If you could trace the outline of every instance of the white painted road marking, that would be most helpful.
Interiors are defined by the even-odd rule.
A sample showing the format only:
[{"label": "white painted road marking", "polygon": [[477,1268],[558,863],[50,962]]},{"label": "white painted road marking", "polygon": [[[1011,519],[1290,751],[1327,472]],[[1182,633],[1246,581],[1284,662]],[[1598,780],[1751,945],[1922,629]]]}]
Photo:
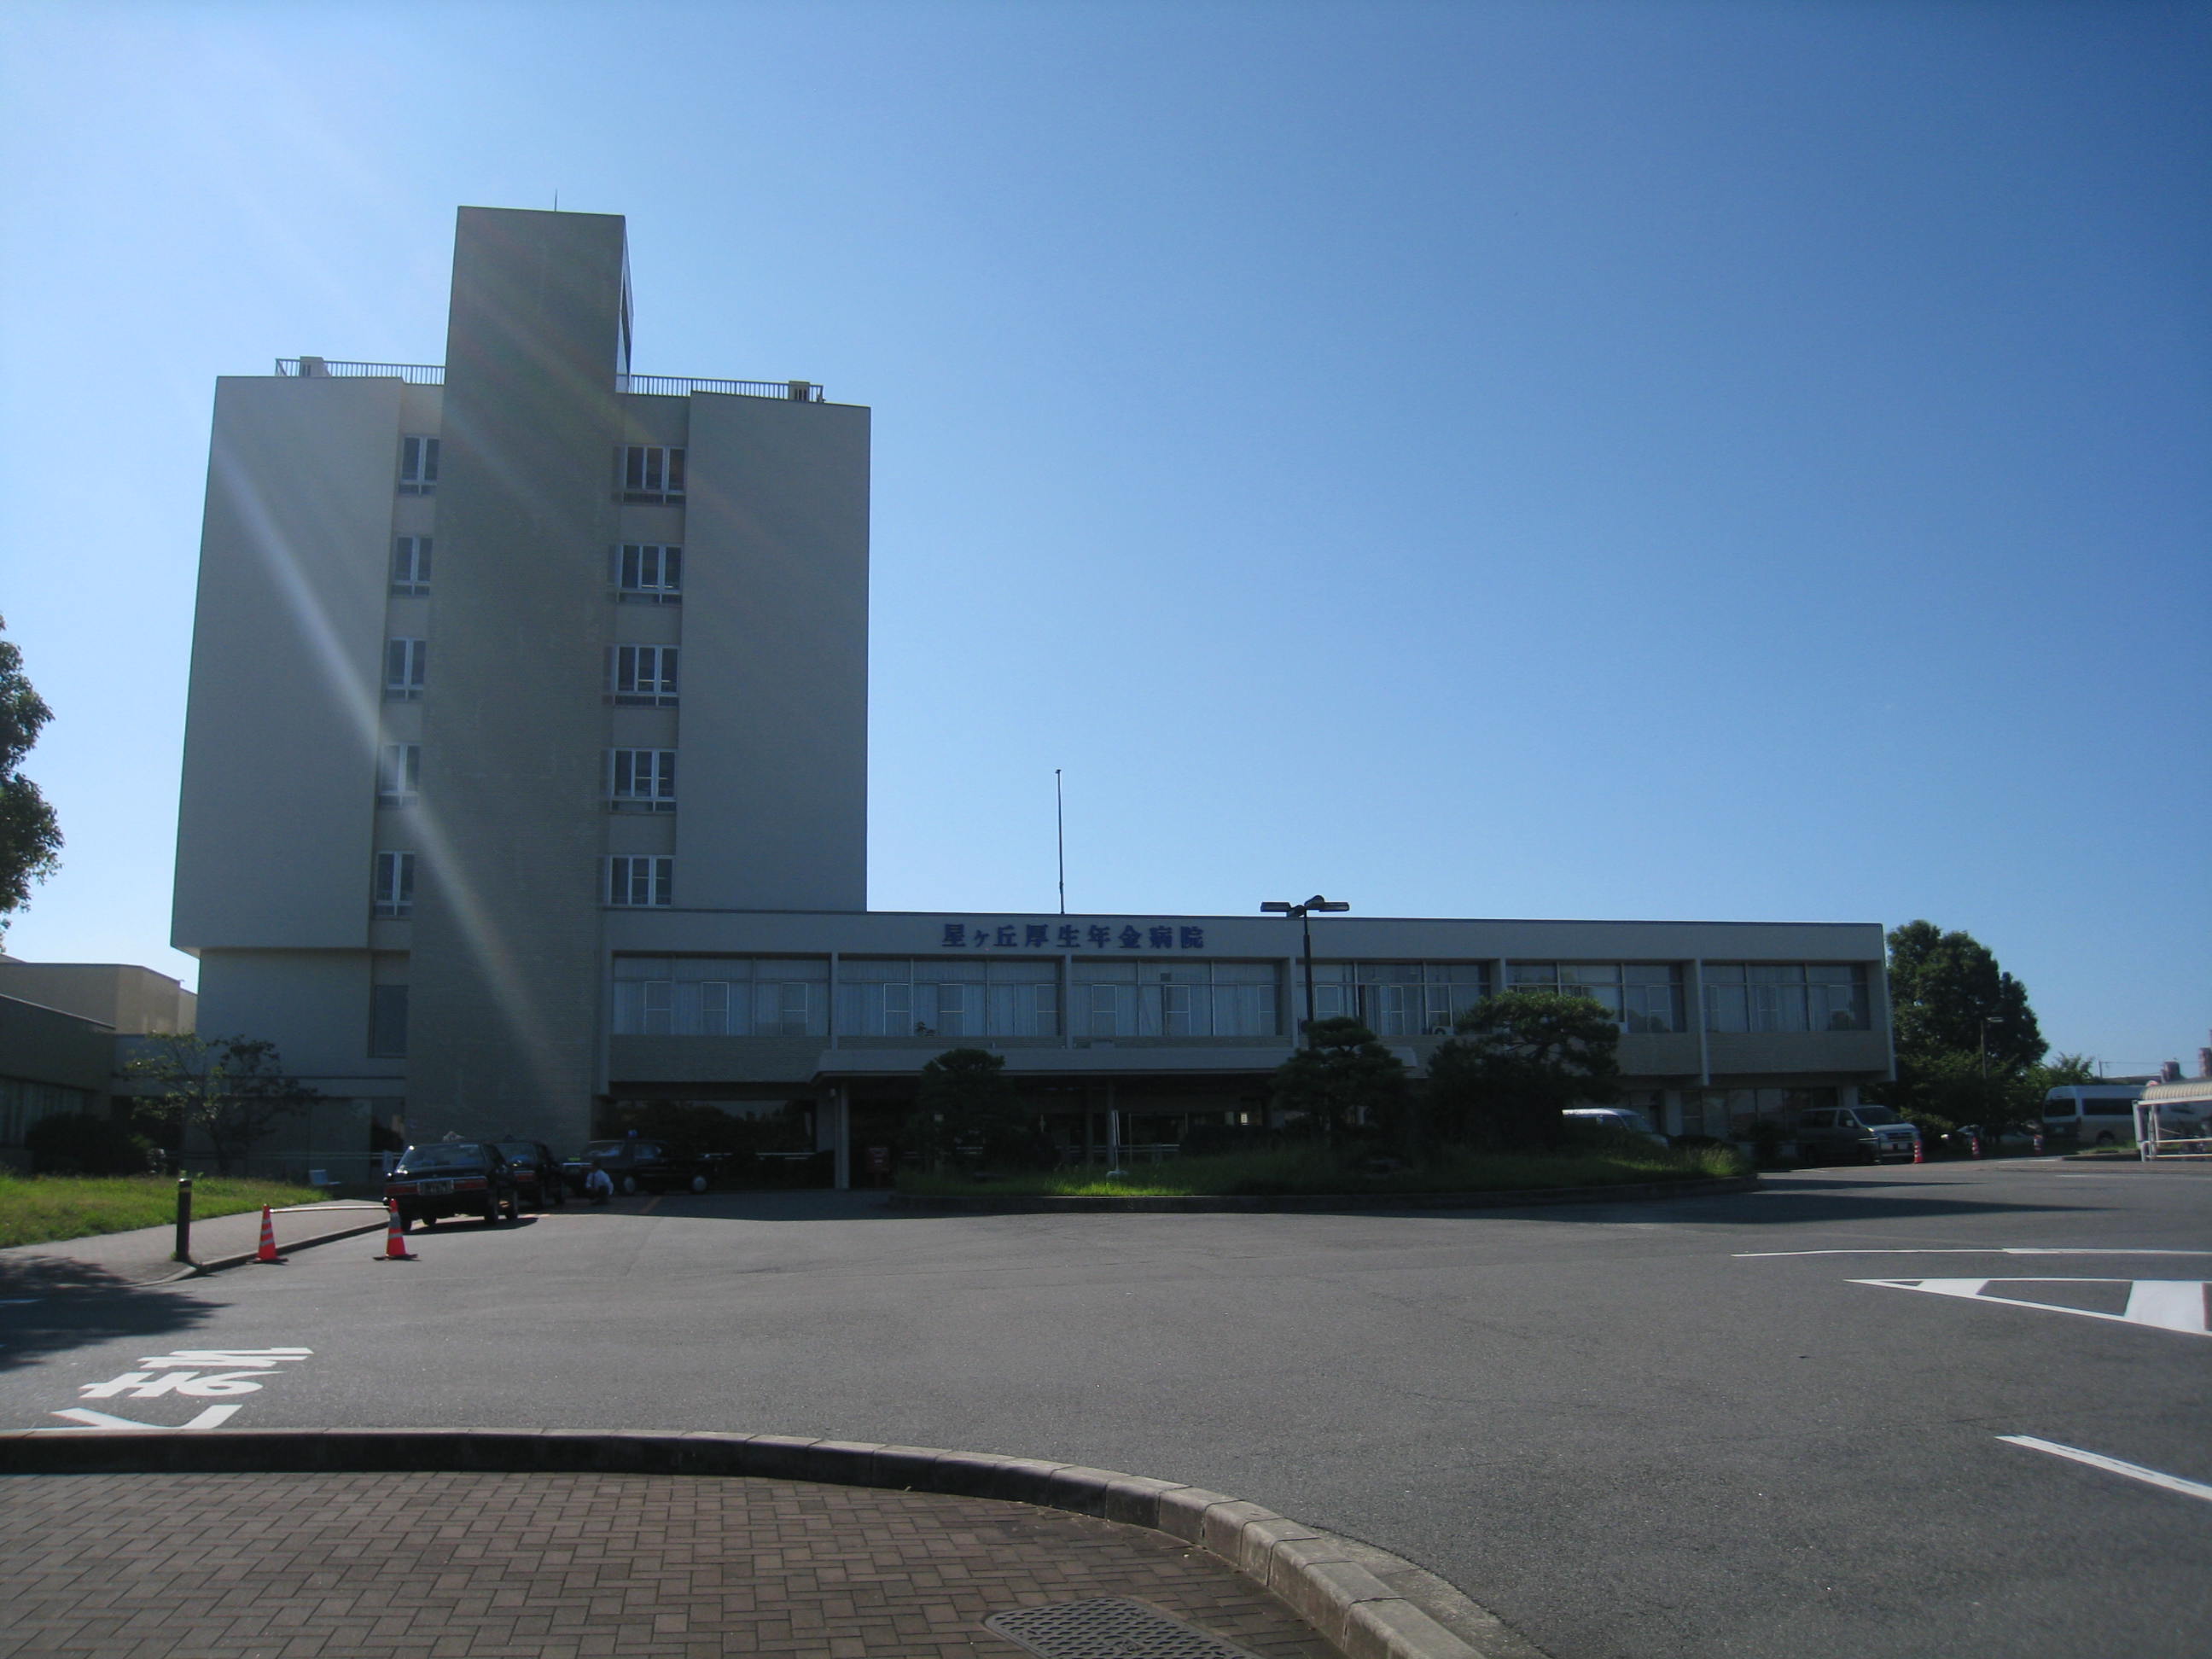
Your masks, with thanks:
[{"label": "white painted road marking", "polygon": [[2137,1464],[2028,1436],[1997,1436],[2001,1441],[2053,1455],[2206,1501],[2212,1501],[2212,1486],[2178,1477]]},{"label": "white painted road marking", "polygon": [[74,1428],[41,1427],[36,1432],[66,1432],[86,1429],[112,1430],[162,1430],[173,1427],[188,1431],[210,1430],[217,1427],[242,1408],[237,1405],[210,1406],[189,1421],[179,1425],[150,1424],[118,1417],[78,1407],[50,1413],[74,1420]]},{"label": "white painted road marking", "polygon": [[2212,1249],[2101,1249],[2068,1247],[1948,1247],[1945,1248],[1890,1248],[1833,1249],[1734,1253],[1736,1259],[1844,1255],[1966,1255],[1996,1254],[2019,1256],[2136,1255],[2150,1256],[2185,1256],[2212,1255]]},{"label": "white painted road marking", "polygon": [[[168,1394],[194,1400],[258,1393],[264,1379],[281,1374],[277,1367],[311,1358],[312,1350],[303,1347],[183,1349],[140,1358],[137,1369],[100,1382],[78,1385],[82,1400],[155,1399]],[[153,1429],[167,1426],[125,1419],[80,1407],[49,1413],[69,1420],[71,1428]],[[235,1404],[205,1408],[181,1428],[204,1430],[220,1426],[241,1408]],[[71,1431],[46,1426],[40,1432]]]},{"label": "white painted road marking", "polygon": [[[1899,1289],[2116,1322],[2127,1322],[2197,1335],[2212,1335],[2207,1319],[2206,1280],[2134,1280],[2113,1279],[1875,1279],[1849,1281],[1865,1285]],[[1985,1294],[1989,1286],[2018,1284],[2126,1284],[2130,1289],[2124,1312],[2115,1314],[2016,1297]]]}]

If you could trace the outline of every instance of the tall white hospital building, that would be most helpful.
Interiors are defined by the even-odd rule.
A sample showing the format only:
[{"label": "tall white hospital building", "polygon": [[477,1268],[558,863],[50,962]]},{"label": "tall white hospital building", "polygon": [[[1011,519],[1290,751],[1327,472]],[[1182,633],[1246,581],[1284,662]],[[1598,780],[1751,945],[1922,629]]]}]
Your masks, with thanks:
[{"label": "tall white hospital building", "polygon": [[[187,723],[173,933],[201,963],[199,1030],[275,1038],[289,1066],[325,1094],[297,1150],[334,1169],[397,1136],[516,1133],[571,1149],[623,1102],[702,1101],[757,1119],[842,1182],[877,1177],[922,1062],[956,1043],[994,1048],[1064,1142],[1095,1146],[1111,1111],[1127,1140],[1177,1139],[1194,1121],[1254,1120],[1304,1011],[1297,928],[1275,917],[870,913],[866,896],[869,413],[808,385],[633,375],[624,222],[611,216],[462,209],[443,366],[284,359],[271,377],[224,377],[216,399]],[[1315,926],[1317,1012],[1358,1013],[1417,1066],[1455,1014],[1488,991],[1523,984],[1583,990],[1616,1012],[1632,1093],[1676,1131],[1727,1133],[1752,1118],[1849,1099],[1891,1066],[1879,925],[1328,918]]]}]

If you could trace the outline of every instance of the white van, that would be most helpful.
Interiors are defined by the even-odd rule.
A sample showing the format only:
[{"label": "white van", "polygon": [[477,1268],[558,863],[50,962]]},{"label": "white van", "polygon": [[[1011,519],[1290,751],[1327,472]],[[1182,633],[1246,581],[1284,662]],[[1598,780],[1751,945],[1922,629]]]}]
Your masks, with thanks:
[{"label": "white van", "polygon": [[2046,1139],[2069,1140],[2080,1146],[2131,1144],[2136,1139],[2134,1106],[2143,1092],[2143,1084],[2138,1082],[2067,1085],[2051,1088],[2046,1096],[2042,1115]]}]

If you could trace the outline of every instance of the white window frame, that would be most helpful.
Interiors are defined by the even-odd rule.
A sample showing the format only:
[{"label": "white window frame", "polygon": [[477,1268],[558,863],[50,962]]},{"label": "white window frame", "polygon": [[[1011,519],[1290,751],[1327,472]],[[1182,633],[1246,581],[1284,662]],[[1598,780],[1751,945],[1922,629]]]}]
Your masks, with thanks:
[{"label": "white window frame", "polygon": [[419,638],[393,637],[387,640],[385,666],[384,694],[387,700],[416,700],[422,696],[427,669],[427,640]]},{"label": "white window frame", "polygon": [[678,646],[617,645],[608,647],[608,694],[612,702],[623,705],[666,707],[678,704]]},{"label": "white window frame", "polygon": [[681,503],[685,500],[687,472],[685,447],[679,446],[636,444],[622,446],[617,456],[617,496],[629,503]]},{"label": "white window frame", "polygon": [[608,800],[618,808],[661,811],[674,811],[676,805],[676,750],[617,748],[606,750],[606,787]]},{"label": "white window frame", "polygon": [[611,855],[605,860],[604,903],[611,908],[666,908],[672,903],[672,856],[648,854],[645,855]]},{"label": "white window frame", "polygon": [[428,495],[435,493],[440,465],[440,439],[434,435],[411,434],[402,437],[398,489],[400,495]]},{"label": "white window frame", "polygon": [[373,882],[373,914],[379,918],[403,919],[411,915],[415,881],[416,854],[410,851],[380,851],[375,854]]},{"label": "white window frame", "polygon": [[652,603],[679,603],[681,599],[683,550],[680,544],[622,544],[613,550],[611,580],[620,599]]},{"label": "white window frame", "polygon": [[422,745],[418,743],[384,744],[380,750],[377,781],[377,799],[379,805],[400,806],[413,804],[419,797]]},{"label": "white window frame", "polygon": [[432,565],[433,538],[427,536],[403,536],[395,538],[391,569],[391,591],[396,594],[417,596],[428,594]]}]

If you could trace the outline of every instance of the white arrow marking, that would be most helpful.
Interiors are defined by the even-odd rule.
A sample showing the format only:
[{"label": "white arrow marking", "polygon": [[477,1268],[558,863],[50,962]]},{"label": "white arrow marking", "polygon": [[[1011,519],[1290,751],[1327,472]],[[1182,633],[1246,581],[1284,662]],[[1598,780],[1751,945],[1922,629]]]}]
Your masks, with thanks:
[{"label": "white arrow marking", "polygon": [[2192,1481],[2124,1461],[2032,1437],[2007,1435],[1996,1437],[2002,1441],[2057,1455],[2206,1501],[2212,1501],[2212,1486]]},{"label": "white arrow marking", "polygon": [[[1906,1290],[2110,1322],[2135,1323],[2192,1334],[2209,1335],[2204,1280],[2164,1281],[2108,1279],[1856,1279],[1850,1283]],[[2124,1284],[2131,1286],[2125,1312],[2115,1314],[1982,1293],[1990,1285],[2042,1283],[2093,1284]]]},{"label": "white arrow marking", "polygon": [[[166,1429],[172,1425],[143,1423],[78,1407],[54,1412],[49,1414],[75,1420],[70,1428],[40,1428],[37,1432],[69,1432],[88,1429],[154,1431]],[[242,1408],[236,1405],[223,1405],[207,1407],[189,1421],[174,1427],[187,1431],[211,1430],[219,1426]]]}]

